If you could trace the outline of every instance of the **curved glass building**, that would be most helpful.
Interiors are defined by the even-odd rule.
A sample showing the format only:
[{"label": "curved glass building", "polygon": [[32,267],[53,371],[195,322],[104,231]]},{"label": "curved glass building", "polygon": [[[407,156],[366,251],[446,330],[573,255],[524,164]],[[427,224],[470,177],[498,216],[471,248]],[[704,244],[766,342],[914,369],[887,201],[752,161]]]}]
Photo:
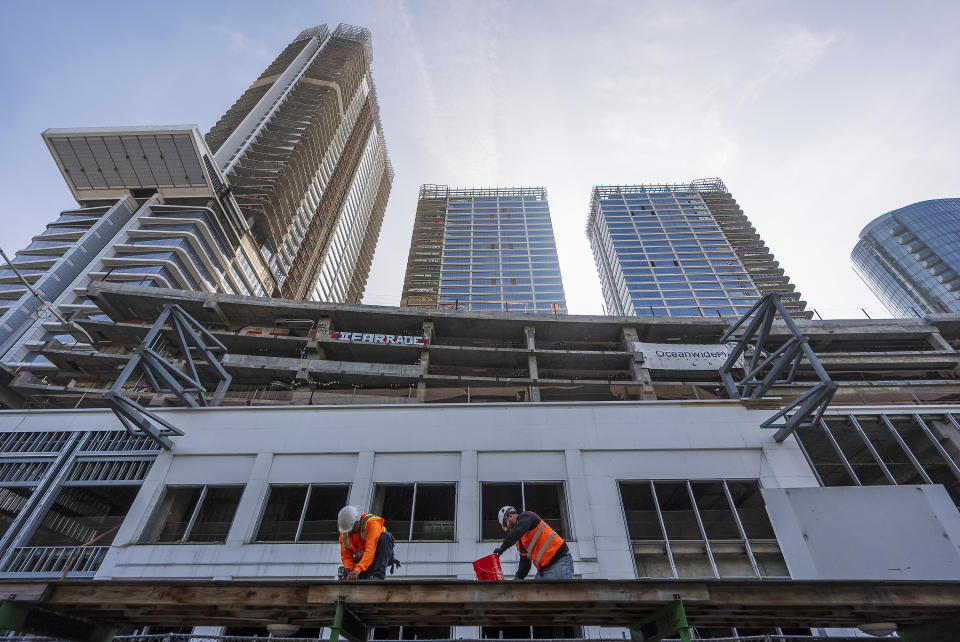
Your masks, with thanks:
[{"label": "curved glass building", "polygon": [[887,213],[870,222],[860,233],[860,238],[851,255],[854,269],[890,312],[902,316],[917,316],[922,314],[960,312],[960,198],[923,201]]}]

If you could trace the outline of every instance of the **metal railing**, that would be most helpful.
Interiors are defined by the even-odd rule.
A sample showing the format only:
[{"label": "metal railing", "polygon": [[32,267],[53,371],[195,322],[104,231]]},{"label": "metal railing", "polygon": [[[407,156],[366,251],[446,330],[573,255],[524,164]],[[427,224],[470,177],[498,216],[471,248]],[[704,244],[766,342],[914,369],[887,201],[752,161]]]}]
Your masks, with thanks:
[{"label": "metal railing", "polygon": [[49,577],[62,579],[66,577],[93,577],[106,555],[109,546],[51,546],[47,547],[21,547],[14,549],[8,565],[2,575],[21,575],[33,577]]},{"label": "metal railing", "polygon": [[[152,633],[148,634],[120,635],[113,638],[116,642],[261,642],[267,637],[250,635],[211,635],[203,633]],[[782,635],[773,633],[765,635],[751,635],[736,637],[702,638],[693,638],[707,642],[861,642],[865,639],[875,638],[832,637],[817,635]],[[20,634],[0,635],[2,642],[61,642],[56,638]],[[622,638],[552,638],[544,639],[538,638],[539,642],[548,642],[548,640],[562,640],[562,642],[624,642]],[[326,639],[327,635],[320,637],[300,637],[295,634],[291,637],[275,638],[290,642],[313,642]],[[475,640],[459,638],[444,640],[434,640],[431,642],[489,642],[489,640]],[[521,640],[505,638],[494,638],[499,642],[528,642],[529,637]],[[679,642],[679,638],[665,638],[664,642]]]}]

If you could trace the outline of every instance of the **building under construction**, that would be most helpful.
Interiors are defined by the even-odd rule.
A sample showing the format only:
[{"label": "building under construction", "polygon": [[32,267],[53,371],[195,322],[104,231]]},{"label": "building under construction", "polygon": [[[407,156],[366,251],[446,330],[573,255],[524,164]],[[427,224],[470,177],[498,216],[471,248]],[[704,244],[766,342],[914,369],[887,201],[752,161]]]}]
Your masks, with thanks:
[{"label": "building under construction", "polygon": [[[7,387],[10,409],[0,412],[0,492],[4,527],[0,539],[1,627],[48,632],[56,621],[106,640],[114,631],[190,632],[203,636],[278,631],[359,639],[621,637],[629,630],[646,639],[769,636],[853,635],[854,628],[897,630],[907,640],[944,640],[960,608],[960,316],[824,322],[792,318],[775,296],[763,297],[742,321],[712,317],[561,316],[376,307],[181,291],[99,282],[86,291],[105,316],[76,321],[94,347],[81,352],[53,339],[41,348],[50,370],[16,373]],[[475,583],[471,561],[487,556],[503,535],[495,516],[504,503],[537,512],[566,539],[575,563],[575,582]],[[384,516],[404,567],[383,583],[337,583],[336,512],[347,502]],[[507,574],[514,570],[516,552],[502,557]]]},{"label": "building under construction", "polygon": [[608,314],[649,316],[740,316],[750,309],[757,297],[777,293],[791,314],[797,317],[812,317],[805,310],[806,304],[721,179],[712,178],[681,184],[659,184],[598,186],[593,189],[586,231],[594,253]]},{"label": "building under construction", "polygon": [[232,192],[243,212],[251,219],[254,234],[284,297],[358,303],[363,294],[393,178],[379,117],[379,107],[370,68],[372,61],[371,33],[365,29],[342,24],[331,34],[325,24],[300,32],[205,136],[216,162],[229,179]]},{"label": "building under construction", "polygon": [[400,305],[425,309],[488,310],[549,314],[565,314],[567,309],[546,190],[542,188],[450,188],[444,185],[423,185],[420,190]]},{"label": "building under construction", "polygon": [[[85,293],[87,285],[96,280],[191,290],[359,303],[365,286],[393,177],[386,151],[371,72],[371,37],[369,31],[342,24],[331,34],[325,25],[304,31],[291,43],[204,138],[194,125],[49,129],[42,135],[78,206],[64,211],[0,270],[0,360],[9,367],[42,372],[51,368],[38,349],[51,339],[72,343],[73,319],[99,315],[95,304]],[[76,347],[88,348],[90,339],[79,332]]]}]

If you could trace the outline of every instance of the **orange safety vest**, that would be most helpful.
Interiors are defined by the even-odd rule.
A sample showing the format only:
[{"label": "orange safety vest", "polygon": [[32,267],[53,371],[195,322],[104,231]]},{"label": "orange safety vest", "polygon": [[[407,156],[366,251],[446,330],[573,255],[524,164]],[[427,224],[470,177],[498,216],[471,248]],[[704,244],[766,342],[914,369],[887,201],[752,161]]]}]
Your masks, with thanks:
[{"label": "orange safety vest", "polygon": [[362,558],[365,549],[366,541],[366,530],[368,522],[372,519],[379,520],[381,527],[385,522],[384,518],[371,514],[362,514],[360,520],[359,541],[359,546],[354,547],[350,533],[340,533],[340,541],[343,547],[347,552],[349,556],[353,559],[354,563],[358,563]]},{"label": "orange safety vest", "polygon": [[557,552],[564,544],[563,538],[534,512],[540,521],[537,527],[526,532],[516,544],[521,556],[528,556],[539,572],[550,563]]}]

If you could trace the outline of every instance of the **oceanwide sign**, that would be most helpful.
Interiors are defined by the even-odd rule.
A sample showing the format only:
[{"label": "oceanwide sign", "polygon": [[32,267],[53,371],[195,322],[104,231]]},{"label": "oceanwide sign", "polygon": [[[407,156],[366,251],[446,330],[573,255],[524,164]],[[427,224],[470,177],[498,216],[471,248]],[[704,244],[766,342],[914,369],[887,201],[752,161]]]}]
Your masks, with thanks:
[{"label": "oceanwide sign", "polygon": [[[722,366],[733,351],[733,347],[721,344],[660,344],[637,342],[633,342],[634,351],[642,354],[644,368],[659,370],[717,370]],[[736,360],[735,367],[743,367],[744,363],[742,355]]]}]

